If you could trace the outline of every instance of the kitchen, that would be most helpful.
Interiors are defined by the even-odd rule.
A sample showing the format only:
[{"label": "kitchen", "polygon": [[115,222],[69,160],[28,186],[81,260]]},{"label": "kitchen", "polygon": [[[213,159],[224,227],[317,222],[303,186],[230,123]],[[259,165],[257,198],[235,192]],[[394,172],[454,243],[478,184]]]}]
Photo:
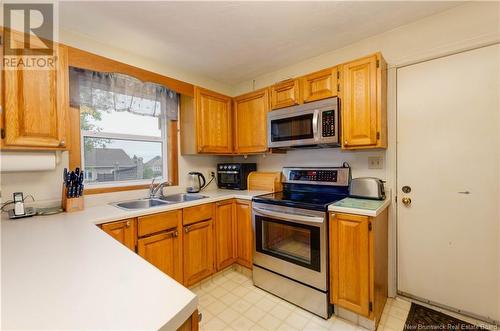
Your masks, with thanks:
[{"label": "kitchen", "polygon": [[[499,3],[417,2],[394,3],[344,2],[295,3],[181,2],[116,3],[96,2],[57,2],[59,40],[53,44],[57,70],[13,69],[3,60],[2,89],[1,189],[2,215],[2,329],[107,329],[296,330],[398,330],[419,326],[475,324],[493,330],[500,319],[500,257],[499,252],[498,81]],[[25,36],[4,28],[3,58],[16,58],[9,48]],[[243,24],[260,14],[262,24]],[[22,31],[13,21],[1,24]],[[276,24],[275,15],[283,15],[281,26]],[[4,14],[17,8],[3,5]],[[171,27],[161,24],[168,17]],[[475,113],[466,110],[473,103]]]}]

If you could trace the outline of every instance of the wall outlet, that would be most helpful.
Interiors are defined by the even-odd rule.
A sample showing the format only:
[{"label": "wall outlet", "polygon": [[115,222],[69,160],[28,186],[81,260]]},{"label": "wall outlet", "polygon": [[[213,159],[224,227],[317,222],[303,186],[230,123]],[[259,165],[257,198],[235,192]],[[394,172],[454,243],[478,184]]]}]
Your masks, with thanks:
[{"label": "wall outlet", "polygon": [[368,157],[368,168],[371,169],[383,169],[383,157],[379,156],[370,156],[372,157]]}]

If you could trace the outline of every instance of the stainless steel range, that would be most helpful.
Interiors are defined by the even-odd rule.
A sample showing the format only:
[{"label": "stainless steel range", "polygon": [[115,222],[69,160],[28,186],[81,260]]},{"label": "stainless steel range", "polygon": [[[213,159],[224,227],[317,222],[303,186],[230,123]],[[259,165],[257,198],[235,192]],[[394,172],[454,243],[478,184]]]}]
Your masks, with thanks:
[{"label": "stainless steel range", "polygon": [[327,205],[347,197],[350,175],[349,167],[329,168],[297,168],[285,167],[283,171],[285,182],[283,191],[253,198],[253,224],[255,236],[254,241],[253,280],[255,285],[324,318],[328,318],[332,312],[328,299],[328,271],[327,262],[328,252]]}]

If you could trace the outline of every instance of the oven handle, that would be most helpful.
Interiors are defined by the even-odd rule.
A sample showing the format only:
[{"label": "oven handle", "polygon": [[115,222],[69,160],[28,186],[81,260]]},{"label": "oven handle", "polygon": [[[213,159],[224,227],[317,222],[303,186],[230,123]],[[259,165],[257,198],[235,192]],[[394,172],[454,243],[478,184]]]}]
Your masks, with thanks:
[{"label": "oven handle", "polygon": [[286,220],[306,222],[313,223],[324,223],[324,218],[322,217],[307,216],[298,214],[294,214],[281,212],[273,211],[256,207],[253,207],[253,210],[259,214],[265,216],[281,219]]}]

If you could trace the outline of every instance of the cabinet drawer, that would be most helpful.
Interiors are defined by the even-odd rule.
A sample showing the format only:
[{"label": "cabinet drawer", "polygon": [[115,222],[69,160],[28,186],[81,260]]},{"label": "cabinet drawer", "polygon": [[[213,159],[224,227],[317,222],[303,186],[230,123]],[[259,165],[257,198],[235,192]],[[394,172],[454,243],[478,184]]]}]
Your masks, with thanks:
[{"label": "cabinet drawer", "polygon": [[214,205],[212,203],[208,204],[205,204],[197,206],[186,208],[183,211],[183,224],[186,225],[202,221],[211,219],[213,214],[213,209]]},{"label": "cabinet drawer", "polygon": [[175,228],[179,225],[182,215],[182,211],[178,210],[175,211],[167,212],[144,216],[138,218],[138,236],[140,237],[148,235],[169,229]]}]

